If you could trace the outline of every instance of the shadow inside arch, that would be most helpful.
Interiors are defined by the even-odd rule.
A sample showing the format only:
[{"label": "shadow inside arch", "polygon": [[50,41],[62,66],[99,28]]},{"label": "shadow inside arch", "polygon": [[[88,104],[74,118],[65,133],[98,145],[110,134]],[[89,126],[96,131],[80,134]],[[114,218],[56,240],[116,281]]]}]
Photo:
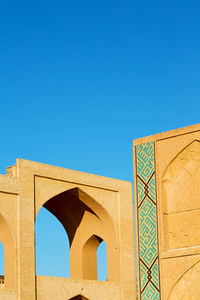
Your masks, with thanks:
[{"label": "shadow inside arch", "polygon": [[103,215],[107,219],[111,219],[102,207],[91,197],[83,191],[78,188],[74,188],[63,192],[53,197],[43,204],[43,208],[44,207],[56,217],[61,223],[64,227],[68,235],[70,244],[71,245],[75,236],[77,228],[78,228],[82,220],[85,213],[87,212],[92,215],[98,220],[100,220],[100,215]]},{"label": "shadow inside arch", "polygon": [[80,295],[78,295],[74,297],[69,299],[70,300],[89,300],[89,299],[79,294]]}]

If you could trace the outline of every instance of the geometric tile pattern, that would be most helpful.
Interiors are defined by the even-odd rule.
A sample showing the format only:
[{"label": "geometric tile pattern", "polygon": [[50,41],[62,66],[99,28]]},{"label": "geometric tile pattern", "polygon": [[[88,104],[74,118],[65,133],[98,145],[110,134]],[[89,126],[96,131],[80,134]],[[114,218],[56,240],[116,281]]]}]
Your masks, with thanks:
[{"label": "geometric tile pattern", "polygon": [[136,145],[136,176],[137,194],[138,238],[139,254],[138,252],[139,263],[138,261],[139,269],[139,296],[141,300],[161,300],[160,292],[159,265],[158,254],[159,256],[158,245],[157,220],[157,205],[155,175],[155,157],[154,142]]}]

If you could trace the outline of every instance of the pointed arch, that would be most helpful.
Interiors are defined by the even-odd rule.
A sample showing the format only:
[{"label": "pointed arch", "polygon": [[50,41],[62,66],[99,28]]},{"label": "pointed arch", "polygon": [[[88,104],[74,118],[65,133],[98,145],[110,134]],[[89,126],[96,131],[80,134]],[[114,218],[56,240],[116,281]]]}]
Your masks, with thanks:
[{"label": "pointed arch", "polygon": [[91,209],[87,204],[91,204],[92,199],[85,193],[77,188],[73,188],[75,189],[68,190],[57,195],[47,201],[43,206],[55,216],[61,222],[65,229],[69,237],[70,245],[72,245],[76,232],[82,221],[85,215],[89,215],[98,220],[99,218],[92,208],[98,206],[93,204]]},{"label": "pointed arch", "polygon": [[[83,247],[83,277],[84,279],[97,280],[99,276],[98,275],[98,262],[97,253],[98,249],[104,240],[100,237],[96,235],[92,235],[86,242]],[[99,262],[105,269],[106,267],[106,274],[107,272],[107,254],[106,257],[100,257],[101,262]]]},{"label": "pointed arch", "polygon": [[[200,141],[195,140],[185,147],[169,164],[164,173],[162,181],[163,189],[163,194],[165,206],[164,208],[165,212],[174,212],[178,210],[190,209],[194,209],[198,201],[200,205],[199,193],[200,189],[200,183],[199,185],[200,176],[199,172],[200,168]],[[197,185],[195,183],[198,181]]]},{"label": "pointed arch", "polygon": [[69,299],[70,300],[89,300],[89,299],[79,294],[80,295],[78,295],[74,297]]},{"label": "pointed arch", "polygon": [[[117,239],[112,220],[104,208],[85,192],[79,188],[74,188],[58,194],[46,201],[43,206],[50,212],[60,221],[69,237],[70,247],[70,276],[73,278],[81,279],[85,278],[85,261],[83,248],[88,240],[93,244],[99,245],[97,237],[101,237],[101,241],[105,239],[108,249],[108,271],[110,280],[115,281],[119,281],[119,267],[116,263],[118,254],[117,250]],[[93,240],[90,240],[91,236]]]},{"label": "pointed arch", "polygon": [[83,247],[83,278],[86,279],[92,279],[97,280],[97,250],[100,244],[103,240],[99,237],[95,235],[92,235],[87,241]]},{"label": "pointed arch", "polygon": [[200,231],[198,219],[199,219],[200,207],[200,141],[194,140],[181,151],[176,156],[168,165],[163,175],[162,182],[162,196],[163,224],[165,239],[165,246],[166,250],[170,250],[197,246],[200,242]]}]

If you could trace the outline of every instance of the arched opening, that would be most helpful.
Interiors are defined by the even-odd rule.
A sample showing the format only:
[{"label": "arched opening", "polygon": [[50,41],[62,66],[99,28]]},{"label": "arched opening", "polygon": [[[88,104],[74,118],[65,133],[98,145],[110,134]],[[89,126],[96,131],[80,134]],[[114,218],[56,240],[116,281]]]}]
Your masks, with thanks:
[{"label": "arched opening", "polygon": [[78,295],[74,297],[69,299],[70,300],[89,300],[89,299],[81,295]]},{"label": "arched opening", "polygon": [[42,207],[39,212],[36,219],[35,228],[35,234],[36,256],[36,275],[41,275],[61,277],[69,278],[70,276],[69,246],[69,241],[68,237],[64,228],[57,218],[53,215],[46,209]]},{"label": "arched opening", "polygon": [[[97,280],[97,250],[103,239],[107,241],[108,261],[108,276],[111,281],[118,281],[119,277],[117,259],[118,252],[116,251],[117,247],[116,235],[115,233],[113,224],[109,216],[102,206],[97,203],[96,201],[83,191],[78,188],[74,188],[56,195],[45,202],[43,200],[43,207],[55,217],[59,220],[67,234],[69,239],[70,257],[70,277],[74,279],[93,279]],[[38,262],[36,266],[37,274],[39,274],[38,269]],[[39,251],[40,250],[36,249],[36,256]],[[50,231],[47,223],[46,228]],[[38,242],[36,236],[36,247]]]},{"label": "arched opening", "polygon": [[93,236],[89,238],[85,244],[83,248],[83,278],[85,279],[105,281],[107,280],[107,250],[106,243],[100,237],[96,235],[91,235]]},{"label": "arched opening", "polygon": [[97,279],[100,281],[106,281],[108,280],[107,267],[107,247],[105,241],[102,241],[98,247],[97,250]]},{"label": "arched opening", "polygon": [[2,243],[0,240],[0,285],[4,284],[4,248]]}]

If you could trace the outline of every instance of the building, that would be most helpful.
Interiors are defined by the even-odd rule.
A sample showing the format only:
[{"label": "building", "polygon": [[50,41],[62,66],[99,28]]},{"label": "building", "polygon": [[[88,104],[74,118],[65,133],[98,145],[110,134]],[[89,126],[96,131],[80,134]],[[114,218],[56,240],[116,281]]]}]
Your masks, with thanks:
[{"label": "building", "polygon": [[196,300],[200,299],[200,290],[199,286],[200,272],[200,171],[200,124],[159,134],[134,141],[135,181],[135,198],[137,237],[138,277],[138,295],[140,300],[149,299],[176,300]]},{"label": "building", "polygon": [[[4,277],[0,278],[0,300],[46,300],[67,299],[74,300],[87,299],[92,300],[113,299],[117,300],[124,299],[131,299],[135,293],[135,270],[133,216],[132,187],[131,183],[47,165],[20,159],[16,160],[16,165],[7,168],[7,175],[0,175],[0,239],[4,247]],[[41,276],[36,276],[35,271],[35,222],[37,214],[42,206],[51,212],[63,225],[68,235],[70,244],[70,271],[71,279]],[[103,239],[107,244],[107,262],[108,280],[104,282],[97,281],[97,265],[96,250]]]},{"label": "building", "polygon": [[[137,267],[137,281],[138,291],[136,296],[136,283],[132,185],[128,182],[61,168],[19,159],[14,166],[7,168],[7,175],[0,175],[0,239],[4,247],[4,276],[0,276],[0,300],[102,300],[133,300],[137,298],[141,300],[198,300],[200,292],[199,284],[200,272],[200,124],[196,125],[135,140],[133,149],[134,155],[134,185]],[[62,224],[68,234],[70,245],[70,267],[71,279],[35,275],[35,222],[38,212],[42,206],[52,213]],[[107,246],[107,258],[108,280],[104,282],[97,281],[97,263],[96,252],[99,245],[104,240]]]}]

